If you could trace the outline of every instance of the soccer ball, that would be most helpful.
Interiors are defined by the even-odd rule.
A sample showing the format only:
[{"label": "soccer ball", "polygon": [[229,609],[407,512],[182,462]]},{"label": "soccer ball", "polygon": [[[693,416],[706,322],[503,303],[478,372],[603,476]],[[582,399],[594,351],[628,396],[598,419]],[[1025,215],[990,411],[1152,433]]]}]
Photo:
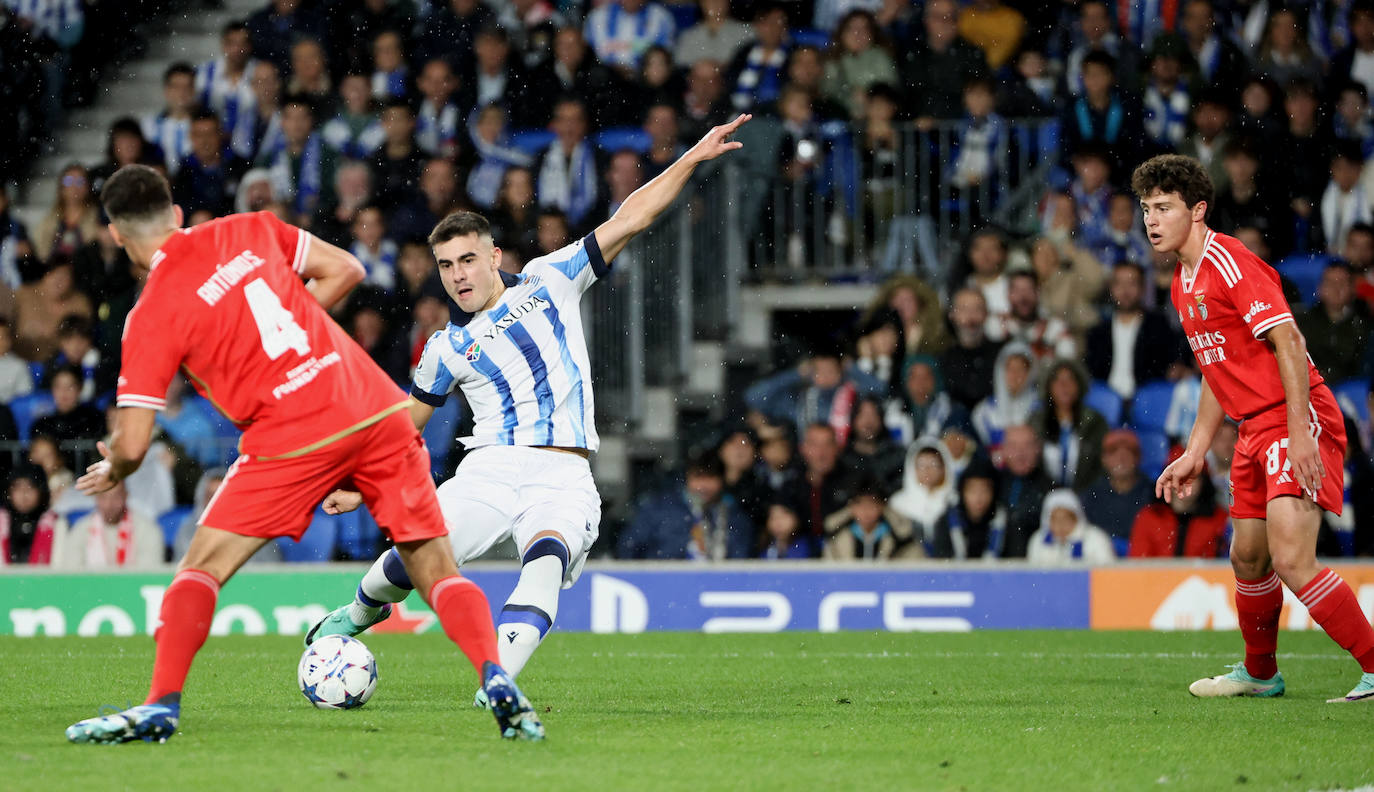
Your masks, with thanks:
[{"label": "soccer ball", "polygon": [[301,692],[315,707],[323,709],[350,709],[362,706],[371,698],[377,686],[376,662],[372,653],[360,640],[340,635],[328,635],[317,640],[307,648],[301,658],[298,669],[298,679]]}]

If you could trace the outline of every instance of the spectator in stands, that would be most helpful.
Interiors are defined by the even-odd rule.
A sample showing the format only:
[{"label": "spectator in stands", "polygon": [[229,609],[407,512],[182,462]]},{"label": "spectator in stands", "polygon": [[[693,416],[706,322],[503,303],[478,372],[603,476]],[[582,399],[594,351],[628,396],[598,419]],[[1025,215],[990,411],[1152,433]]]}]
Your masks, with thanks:
[{"label": "spectator in stands", "polygon": [[1020,12],[998,0],[975,0],[962,9],[958,18],[958,29],[960,36],[982,50],[991,69],[998,70],[1017,52],[1027,22]]},{"label": "spectator in stands", "polygon": [[572,240],[572,235],[566,215],[558,208],[546,207],[539,210],[536,220],[536,235],[533,255],[538,256],[550,254],[569,244]]},{"label": "spectator in stands", "polygon": [[407,99],[411,91],[409,70],[404,49],[404,40],[399,32],[390,30],[380,32],[372,42],[373,68],[371,83],[373,98],[380,102],[388,103],[394,100]]},{"label": "spectator in stands", "polygon": [[942,353],[949,343],[945,320],[938,295],[925,281],[910,275],[897,275],[884,282],[869,305],[861,325],[869,321],[880,312],[887,310],[896,312],[901,323],[902,356],[921,353],[935,355]]},{"label": "spectator in stands", "polygon": [[282,72],[290,68],[290,47],[298,37],[309,36],[322,41],[327,33],[323,19],[311,8],[300,0],[272,0],[267,5],[248,17],[246,22],[249,32],[253,52],[258,58],[270,61]]},{"label": "spectator in stands", "polygon": [[494,241],[503,248],[534,248],[536,241],[538,208],[535,203],[535,196],[533,175],[527,167],[513,167],[507,169],[503,175],[501,189],[495,207],[490,216]]},{"label": "spectator in stands", "polygon": [[398,383],[407,382],[409,377],[409,350],[402,335],[393,331],[388,315],[390,311],[390,301],[385,293],[374,287],[365,287],[354,292],[350,297],[347,318],[344,324],[352,338],[392,380]]},{"label": "spectator in stands", "polygon": [[31,393],[33,388],[33,379],[28,364],[13,351],[15,341],[13,327],[7,319],[0,317],[0,404],[8,404],[15,398]]},{"label": "spectator in stands", "polygon": [[721,63],[713,60],[699,60],[688,69],[685,84],[685,92],[681,98],[682,116],[681,120],[682,136],[686,140],[700,139],[711,127],[727,122],[732,108],[726,95]]},{"label": "spectator in stands", "polygon": [[1234,95],[1250,70],[1245,58],[1237,45],[1227,36],[1218,32],[1213,7],[1211,0],[1190,0],[1184,5],[1179,21],[1179,29],[1192,56],[1192,62],[1196,69],[1195,78],[1199,84],[1211,86]]},{"label": "spectator in stands", "polygon": [[901,83],[908,92],[907,106],[922,127],[928,127],[934,119],[954,119],[963,113],[961,89],[970,79],[987,74],[987,62],[983,53],[958,32],[957,6],[953,0],[928,0],[923,11],[924,35],[906,43],[906,51],[901,64]]},{"label": "spectator in stands", "polygon": [[1145,237],[1137,213],[1137,202],[1134,196],[1119,191],[1111,196],[1106,224],[1102,234],[1098,238],[1095,253],[1099,261],[1109,268],[1128,261],[1143,265],[1151,259],[1152,251],[1148,241]]},{"label": "spectator in stands", "polygon": [[784,71],[790,49],[790,42],[787,35],[787,14],[780,6],[769,3],[760,3],[756,8],[753,23],[753,39],[738,49],[727,68],[726,84],[730,86],[732,106],[738,111],[745,112],[756,108],[763,110],[778,100],[783,86]]},{"label": "spectator in stands", "polygon": [[298,39],[291,46],[291,75],[286,86],[286,94],[304,96],[309,100],[316,114],[325,117],[331,116],[336,97],[329,73],[329,68],[324,49],[319,40],[304,37]]},{"label": "spectator in stands", "polygon": [[282,131],[280,106],[282,87],[279,69],[270,61],[256,61],[252,67],[250,80],[252,97],[251,112],[245,111],[240,112],[238,126],[231,131],[232,141],[231,145],[237,155],[245,160],[254,161],[262,151],[275,149],[281,145]]},{"label": "spectator in stands", "polygon": [[862,118],[868,87],[879,83],[893,85],[898,79],[895,64],[873,14],[866,10],[857,9],[847,12],[837,26],[822,86],[824,96],[832,101],[845,106],[850,119]]},{"label": "spectator in stands", "polygon": [[782,371],[753,384],[745,393],[745,402],[749,409],[770,422],[789,424],[800,433],[813,424],[823,421],[838,427],[847,427],[851,406],[859,396],[882,394],[884,387],[882,382],[854,367],[845,367],[837,350],[817,349],[796,368]]},{"label": "spectator in stands", "polygon": [[1296,12],[1292,8],[1278,7],[1271,12],[1262,38],[1255,55],[1255,71],[1267,77],[1280,85],[1287,85],[1296,78],[1320,84],[1323,77],[1323,64],[1313,51],[1300,25]]},{"label": "spectator in stands", "polygon": [[267,168],[272,176],[274,190],[278,198],[287,203],[294,225],[309,227],[317,208],[332,204],[332,192],[336,159],[334,152],[324,144],[322,136],[315,127],[314,112],[308,98],[301,96],[292,96],[287,98],[282,110],[281,121],[282,135],[278,144],[264,147],[259,153],[255,166]]},{"label": "spectator in stands", "polygon": [[1361,299],[1369,310],[1374,314],[1374,225],[1363,223],[1355,223],[1347,232],[1345,245],[1342,250],[1341,258],[1349,263],[1356,278],[1355,290],[1357,297]]},{"label": "spectator in stands", "polygon": [[399,246],[386,236],[386,220],[379,207],[367,206],[358,211],[351,228],[352,242],[347,248],[363,265],[367,273],[363,282],[389,293],[396,288],[396,261],[399,254]]},{"label": "spectator in stands", "polygon": [[1355,378],[1361,374],[1370,333],[1374,328],[1364,302],[1355,300],[1354,279],[1350,266],[1342,261],[1333,261],[1324,269],[1317,293],[1317,304],[1297,315],[1297,323],[1304,336],[1311,359],[1327,381],[1334,384]]},{"label": "spectator in stands", "polygon": [[799,533],[800,522],[794,503],[784,500],[775,500],[767,505],[767,516],[764,527],[766,545],[759,557],[768,560],[793,560],[810,559],[817,555],[812,539]]},{"label": "spectator in stands", "polygon": [[222,121],[225,129],[236,129],[240,114],[249,112],[251,101],[251,75],[254,64],[251,41],[247,25],[243,21],[235,20],[225,24],[221,32],[221,54],[197,66],[194,85],[197,104],[215,113]]},{"label": "spectator in stands", "polygon": [[675,60],[683,66],[691,68],[701,61],[709,60],[718,64],[728,62],[741,47],[752,38],[750,27],[730,16],[730,3],[726,0],[699,0],[701,18],[699,22],[683,32],[678,38],[675,50]]},{"label": "spectator in stands", "polygon": [[1197,417],[1197,409],[1201,392],[1201,378],[1195,366],[1189,360],[1181,361],[1185,373],[1175,382],[1164,426],[1164,433],[1171,444],[1185,445]]},{"label": "spectator in stands", "polygon": [[882,400],[871,396],[866,396],[856,400],[851,420],[848,441],[839,462],[841,468],[848,471],[863,471],[874,479],[887,492],[894,492],[902,486],[904,455],[902,448],[894,441],[884,424]]},{"label": "spectator in stands", "polygon": [[498,24],[508,32],[516,52],[524,68],[528,71],[544,66],[552,57],[553,40],[557,30],[567,25],[566,17],[548,0],[514,0],[499,12]]},{"label": "spectator in stands", "polygon": [[1004,433],[1003,450],[1003,467],[998,488],[999,506],[1006,515],[1005,531],[999,542],[990,546],[989,552],[996,557],[1025,558],[1028,539],[1040,527],[1041,503],[1054,484],[1041,467],[1041,448],[1039,436],[1029,425],[1008,427]]},{"label": "spectator in stands", "polygon": [[[58,325],[57,333],[58,349],[45,363],[40,379],[44,382],[51,382],[57,371],[63,367],[72,366],[80,369],[84,383],[79,395],[80,401],[91,401],[96,397],[99,385],[99,390],[112,389],[114,384],[101,365],[101,353],[95,345],[94,329],[90,318],[79,314],[72,314],[62,318]],[[106,381],[98,383],[97,378]]]},{"label": "spectator in stands", "polygon": [[1084,60],[1088,54],[1096,52],[1107,54],[1116,60],[1121,74],[1135,81],[1137,72],[1136,64],[1137,60],[1136,49],[1132,44],[1123,42],[1114,31],[1109,4],[1100,0],[1087,0],[1078,5],[1077,42],[1064,61],[1064,87],[1069,96],[1075,98],[1081,96],[1084,90],[1083,71]]},{"label": "spectator in stands", "polygon": [[1044,468],[1056,485],[1082,490],[1096,481],[1102,472],[1101,447],[1109,427],[1101,414],[1083,402],[1089,386],[1087,375],[1074,360],[1058,359],[1046,369],[1042,386],[1042,406],[1031,416],[1030,425],[1038,431],[1043,445]]},{"label": "spectator in stands", "polygon": [[1217,192],[1226,189],[1228,182],[1222,155],[1231,138],[1229,128],[1231,109],[1227,98],[1214,90],[1205,90],[1197,98],[1191,112],[1192,130],[1178,146],[1178,153],[1195,158],[1205,166]]},{"label": "spectator in stands", "polygon": [[1058,88],[1043,47],[1027,42],[1017,54],[1013,67],[1003,75],[998,86],[996,105],[1006,117],[1014,118],[1033,117],[1051,117],[1057,114]]},{"label": "spectator in stands", "polygon": [[196,97],[195,83],[196,71],[189,63],[178,61],[168,67],[163,74],[164,108],[157,113],[144,116],[142,123],[143,136],[162,151],[164,163],[169,176],[175,176],[182,160],[191,153],[190,134],[191,113],[195,107]]},{"label": "spectator in stands", "polygon": [[1143,125],[1145,141],[1151,151],[1162,153],[1174,153],[1183,142],[1187,133],[1192,99],[1189,88],[1183,74],[1183,64],[1188,52],[1177,37],[1160,36],[1151,47],[1148,62],[1149,77],[1143,93]]},{"label": "spectator in stands", "polygon": [[964,87],[963,96],[965,115],[960,129],[954,142],[954,160],[950,168],[949,184],[958,189],[966,191],[967,212],[971,223],[981,223],[994,207],[1001,188],[1001,177],[1008,172],[1008,141],[1005,121],[996,109],[996,97],[991,80],[982,77],[970,80]]},{"label": "spectator in stands", "polygon": [[[1044,235],[1031,244],[1031,264],[1039,280],[1042,306],[1048,315],[1062,318],[1080,338],[1100,320],[1100,314],[1096,307],[1106,274],[1104,268],[1094,255],[1081,246],[1075,235],[1077,230],[1076,213],[1072,197],[1064,193],[1053,193],[1047,199],[1047,220]],[[1168,273],[1172,278],[1172,265]]]},{"label": "spectator in stands", "polygon": [[1374,152],[1374,121],[1370,114],[1369,93],[1364,83],[1352,80],[1343,84],[1338,84],[1337,98],[1332,119],[1332,132],[1337,141],[1343,141],[1359,150],[1360,155],[1366,159]]},{"label": "spectator in stands", "polygon": [[900,444],[905,446],[923,436],[938,436],[950,420],[967,414],[966,409],[956,403],[946,390],[938,361],[929,355],[915,355],[906,357],[902,374],[904,389],[901,396],[889,399],[884,414],[884,422]]},{"label": "spectator in stands", "polygon": [[56,348],[58,325],[63,317],[74,314],[89,317],[94,315],[90,299],[75,288],[72,264],[67,259],[55,258],[38,280],[20,287],[15,296],[15,348],[19,355],[29,360],[40,361],[51,355]]},{"label": "spectator in stands", "polygon": [[5,502],[0,511],[0,566],[21,564],[38,566],[51,565],[57,533],[66,529],[65,521],[50,509],[50,500],[46,474],[35,465],[25,464],[18,467],[9,475]]},{"label": "spectator in stands", "polygon": [[580,30],[574,27],[559,29],[554,39],[554,59],[534,77],[534,101],[551,108],[561,96],[574,96],[582,100],[583,106],[591,109],[593,126],[599,128],[618,123],[626,123],[633,114],[625,105],[624,97],[627,89],[617,74],[597,61],[587,45]]},{"label": "spectator in stands", "polygon": [[1030,539],[1027,555],[1027,562],[1037,565],[1058,565],[1082,562],[1091,565],[1108,564],[1116,558],[1110,539],[1106,532],[1094,525],[1085,517],[1077,495],[1070,489],[1057,489],[1046,495],[1041,514],[1041,527]]},{"label": "spectator in stands", "polygon": [[805,428],[798,449],[802,464],[800,478],[796,488],[781,494],[795,496],[799,505],[804,534],[819,542],[824,535],[826,518],[846,505],[856,483],[852,474],[839,467],[840,446],[834,427],[824,423],[815,423]]},{"label": "spectator in stands", "polygon": [[[46,478],[49,495],[50,508],[59,514],[68,514],[78,509],[88,509],[93,507],[92,499],[74,489],[75,475],[67,466],[67,462],[54,439],[44,435],[37,435],[30,438],[27,454],[27,462],[41,468]],[[6,470],[10,465],[10,458],[6,454],[3,459]]]},{"label": "spectator in stands", "polygon": [[459,82],[448,61],[442,58],[434,58],[425,63],[416,82],[421,98],[416,125],[416,140],[419,146],[427,155],[437,157],[452,157],[457,153],[460,121],[462,115],[458,94]]},{"label": "spectator in stands", "polygon": [[[1279,171],[1284,173],[1292,195],[1291,209],[1303,222],[1309,224],[1319,202],[1329,176],[1329,163],[1328,154],[1331,143],[1330,129],[1322,122],[1320,97],[1315,83],[1304,80],[1296,80],[1286,86],[1284,104],[1287,120],[1286,129],[1279,139],[1274,162]],[[1301,249],[1312,249],[1308,239],[1303,239]]]},{"label": "spectator in stands", "polygon": [[95,239],[99,225],[99,212],[86,168],[78,163],[71,163],[65,167],[59,177],[59,185],[53,205],[36,226],[32,242],[34,255],[42,262],[49,263],[60,259],[69,262],[79,248]]},{"label": "spectator in stands", "polygon": [[558,138],[542,153],[535,169],[538,174],[537,193],[540,206],[557,208],[566,215],[571,226],[579,229],[584,222],[590,221],[591,212],[600,198],[599,175],[600,170],[595,149],[587,137],[588,129],[585,106],[579,99],[567,98],[560,101],[554,106],[552,128]]},{"label": "spectator in stands", "polygon": [[752,431],[743,426],[728,433],[715,448],[722,465],[722,474],[725,491],[746,515],[753,526],[763,526],[767,519],[768,503],[772,495],[759,477],[756,469],[757,455],[757,441]]},{"label": "spectator in stands", "polygon": [[95,495],[95,510],[72,525],[54,540],[52,566],[57,569],[72,570],[80,569],[95,570],[118,568],[150,568],[164,564],[166,552],[164,537],[156,522],[148,516],[128,507],[125,483],[119,482],[114,488]]},{"label": "spectator in stands", "polygon": [[[126,489],[128,503],[133,510],[156,520],[176,506],[176,474],[190,475],[184,467],[194,468],[194,475],[199,475],[199,466],[186,459],[183,451],[160,430],[155,430],[144,462],[137,470],[122,481]],[[105,411],[107,435],[113,433],[118,407],[112,403]],[[88,497],[74,490],[67,493],[73,496]]]},{"label": "spectator in stands", "polygon": [[1112,171],[1112,159],[1103,146],[1088,142],[1072,153],[1071,160],[1073,178],[1069,186],[1069,191],[1077,217],[1077,231],[1082,242],[1091,249],[1100,244],[1108,223],[1110,202],[1112,194],[1110,179]]},{"label": "spectator in stands", "polygon": [[659,103],[666,103],[676,108],[682,95],[684,82],[673,61],[671,51],[665,47],[656,45],[647,49],[641,58],[638,71],[633,79],[643,106]]},{"label": "spectator in stands", "polygon": [[[391,238],[398,240],[426,239],[429,232],[441,219],[459,208],[461,195],[453,161],[447,158],[433,157],[425,160],[420,174],[418,194],[410,197],[407,201],[392,212],[388,226]],[[489,108],[498,112],[500,108]]]},{"label": "spectator in stands", "polygon": [[406,100],[394,99],[388,102],[381,116],[386,142],[373,156],[371,161],[376,202],[385,209],[393,209],[405,203],[414,195],[423,165],[423,156],[414,139],[416,123],[414,112]]},{"label": "spectator in stands", "polygon": [[1170,503],[1155,501],[1140,512],[1132,526],[1129,553],[1131,558],[1154,557],[1174,557],[1217,558],[1228,549],[1229,516],[1226,508],[1217,503],[1215,489],[1210,476],[1204,475],[1198,478],[1189,495],[1176,490]]},{"label": "spectator in stands", "polygon": [[[385,141],[385,134],[373,101],[367,76],[360,73],[349,73],[340,80],[339,95],[342,100],[337,112],[321,129],[323,140],[338,156],[354,159],[369,159]],[[429,70],[428,65],[420,80],[423,92]],[[422,114],[427,105],[422,105]]]},{"label": "spectator in stands", "polygon": [[990,333],[1010,311],[1008,291],[1008,281],[1005,271],[1008,255],[1007,243],[1001,232],[994,228],[988,227],[976,231],[968,241],[966,255],[968,274],[964,286],[977,289],[982,294],[988,315],[984,331]]},{"label": "spectator in stands", "polygon": [[201,108],[193,112],[190,126],[191,152],[181,162],[171,185],[174,198],[187,214],[205,209],[216,217],[232,213],[234,197],[238,183],[248,164],[237,157],[226,145],[220,118],[212,111]]},{"label": "spectator in stands", "polygon": [[419,62],[425,62],[437,57],[450,58],[458,74],[465,74],[471,68],[476,31],[493,23],[496,19],[494,12],[479,0],[449,0],[435,9],[426,19],[418,36]]},{"label": "spectator in stands", "polygon": [[826,521],[826,534],[821,557],[828,561],[888,561],[921,558],[924,554],[909,521],[887,505],[887,497],[881,489],[872,483],[864,483],[855,490],[844,508],[830,515]]},{"label": "spectator in stands", "polygon": [[[1241,227],[1252,227],[1259,230],[1281,258],[1291,249],[1293,220],[1284,197],[1276,187],[1268,185],[1260,179],[1260,166],[1262,154],[1255,141],[1249,138],[1237,138],[1229,143],[1223,154],[1223,166],[1227,172],[1229,186],[1223,191],[1218,191],[1211,209],[1210,226],[1223,233],[1234,234]],[[1354,171],[1358,179],[1358,165]]]},{"label": "spectator in stands", "polygon": [[910,522],[912,539],[933,547],[933,538],[957,500],[956,475],[953,469],[953,461],[947,448],[935,437],[925,437],[917,440],[908,448],[902,473],[902,487],[891,496],[889,508]]},{"label": "spectator in stands", "polygon": [[940,359],[940,367],[952,399],[970,410],[992,393],[994,365],[1001,345],[985,337],[988,314],[987,302],[982,292],[976,288],[966,287],[956,291],[951,301],[950,318],[955,334],[955,344],[945,350]]},{"label": "spectator in stands", "polygon": [[1371,210],[1370,197],[1360,182],[1360,175],[1365,159],[1355,145],[1347,142],[1336,146],[1330,161],[1331,179],[1322,196],[1320,204],[1320,214],[1322,229],[1328,251],[1334,254],[1341,251],[1350,228],[1356,223],[1374,223],[1374,210]]},{"label": "spectator in stands", "polygon": [[509,40],[505,31],[495,25],[478,30],[475,42],[476,59],[469,81],[470,89],[474,96],[476,107],[481,108],[490,105],[498,105],[504,108],[515,126],[522,127],[544,126],[549,120],[549,107],[533,101],[528,78],[519,60],[511,60]]},{"label": "spectator in stands", "polygon": [[104,161],[89,172],[93,195],[99,195],[105,181],[117,170],[125,165],[137,163],[153,166],[164,166],[160,152],[145,139],[140,122],[128,116],[117,119],[110,127]]},{"label": "spectator in stands", "polygon": [[601,63],[624,71],[628,75],[638,67],[641,56],[651,46],[673,47],[677,31],[673,17],[662,5],[646,0],[611,0],[589,12],[584,27],[585,37]]},{"label": "spectator in stands", "polygon": [[212,467],[226,462],[226,448],[221,439],[220,420],[203,399],[187,392],[188,384],[181,375],[172,378],[167,391],[165,408],[156,415],[157,427],[186,452],[189,457],[205,467]]},{"label": "spectator in stands", "polygon": [[684,484],[678,484],[661,493],[646,497],[637,504],[633,517],[618,541],[617,556],[622,559],[687,559],[699,561],[717,561],[750,557],[754,546],[754,529],[743,512],[724,491],[723,472],[719,457],[711,453],[695,457],[687,467]]},{"label": "spectator in stands", "polygon": [[1035,382],[1035,358],[1029,346],[1019,341],[1013,341],[1002,347],[998,354],[993,374],[993,393],[979,403],[973,411],[971,420],[979,440],[995,460],[1000,458],[1000,451],[1006,429],[1013,426],[1026,424],[1030,419],[1038,398]]},{"label": "spectator in stands", "polygon": [[1009,311],[1005,315],[989,317],[988,337],[997,342],[1017,341],[1027,345],[1038,362],[1055,357],[1073,358],[1077,356],[1078,344],[1064,321],[1056,317],[1047,317],[1041,307],[1038,277],[1033,270],[1018,270],[1006,276]]},{"label": "spectator in stands", "polygon": [[1348,45],[1332,59],[1327,73],[1330,82],[1338,85],[1347,80],[1358,81],[1367,91],[1374,90],[1374,76],[1369,67],[1369,63],[1374,62],[1374,7],[1366,3],[1357,2],[1350,5],[1348,24],[1350,39]]},{"label": "spectator in stands", "polygon": [[[795,46],[790,50],[785,67],[785,87],[800,88],[812,97],[814,110],[818,118],[825,120],[849,120],[849,115],[847,103],[836,101],[825,94],[824,83],[827,65],[826,55],[817,47],[809,44]],[[900,97],[897,102],[900,106]]]},{"label": "spectator in stands", "polygon": [[1112,271],[1109,289],[1112,302],[1111,313],[1088,333],[1086,345],[1086,366],[1093,379],[1104,381],[1123,399],[1129,400],[1141,384],[1170,375],[1170,368],[1180,360],[1180,341],[1162,313],[1143,308],[1144,271],[1137,263],[1123,262]]},{"label": "spectator in stands", "polygon": [[33,259],[33,247],[29,241],[27,229],[21,221],[11,213],[9,195],[5,186],[0,183],[0,303],[4,303],[1,313],[8,314],[12,313],[12,290],[18,288],[22,283],[26,274],[31,275],[36,263]]},{"label": "spectator in stands", "polygon": [[1116,88],[1118,66],[1115,58],[1106,52],[1094,51],[1086,54],[1082,62],[1083,94],[1065,107],[1061,118],[1063,152],[1070,153],[1082,150],[1085,143],[1094,144],[1106,150],[1114,172],[1129,173],[1128,163],[1136,162],[1140,135],[1139,114],[1133,100]]},{"label": "spectator in stands", "polygon": [[77,464],[80,459],[87,463],[94,462],[94,442],[104,437],[106,426],[104,415],[89,403],[82,401],[83,376],[80,368],[75,365],[69,365],[55,370],[50,380],[50,389],[55,412],[39,418],[33,423],[32,434],[50,436],[61,445],[81,442],[90,444],[91,448],[79,456],[70,445],[63,450],[69,467],[74,470],[84,470],[87,464]]},{"label": "spectator in stands", "polygon": [[333,204],[320,209],[312,226],[312,233],[337,246],[346,247],[349,242],[352,224],[359,211],[372,203],[372,171],[366,163],[356,160],[342,160],[335,169],[334,177]]},{"label": "spectator in stands", "polygon": [[854,364],[860,369],[886,384],[884,394],[895,398],[902,393],[904,385],[901,379],[902,365],[907,355],[903,338],[903,323],[899,313],[889,309],[866,313],[857,332],[856,348],[857,358]]},{"label": "spectator in stands", "polygon": [[1104,473],[1083,492],[1082,506],[1088,522],[1103,528],[1119,546],[1124,547],[1129,543],[1136,515],[1153,501],[1153,482],[1140,470],[1141,451],[1139,441],[1134,432],[1125,428],[1110,430],[1102,441],[1101,456]]},{"label": "spectator in stands", "polygon": [[963,560],[987,557],[1001,541],[1005,528],[1006,514],[998,505],[998,473],[987,458],[977,457],[959,479],[957,503],[950,508],[945,517],[937,526],[927,551],[931,557]]},{"label": "spectator in stands", "polygon": [[625,200],[637,189],[645,183],[644,162],[640,155],[631,150],[623,149],[611,155],[605,178],[608,202],[605,214],[609,216],[614,214]]}]

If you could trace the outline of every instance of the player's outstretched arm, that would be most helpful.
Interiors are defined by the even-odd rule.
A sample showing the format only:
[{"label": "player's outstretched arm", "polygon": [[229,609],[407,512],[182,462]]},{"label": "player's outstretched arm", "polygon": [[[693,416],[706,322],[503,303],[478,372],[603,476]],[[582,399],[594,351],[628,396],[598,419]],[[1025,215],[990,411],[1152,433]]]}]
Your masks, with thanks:
[{"label": "player's outstretched arm", "polygon": [[698,165],[716,158],[729,151],[741,148],[743,144],[729,139],[737,129],[753,117],[749,114],[742,114],[733,121],[713,128],[696,144],[663,172],[633,192],[622,204],[613,216],[595,229],[596,241],[604,259],[608,264],[633,237],[648,227],[677,197]]},{"label": "player's outstretched arm", "polygon": [[350,253],[319,238],[311,236],[302,273],[310,282],[306,287],[321,305],[327,309],[331,308],[366,277],[366,270],[359,260]]},{"label": "player's outstretched arm", "polygon": [[1224,412],[1205,378],[1203,378],[1196,419],[1182,455],[1166,467],[1156,481],[1155,495],[1170,503],[1175,492],[1186,496],[1191,494],[1195,479],[1204,469],[1206,453],[1218,428],[1224,418]]},{"label": "player's outstretched arm", "polygon": [[1325,473],[1316,440],[1312,433],[1311,420],[1308,356],[1304,337],[1293,322],[1285,322],[1268,330],[1264,336],[1274,349],[1285,397],[1289,443],[1287,457],[1299,486],[1310,493],[1319,492]]},{"label": "player's outstretched arm", "polygon": [[87,467],[87,471],[76,483],[78,490],[90,496],[108,490],[137,470],[148,450],[155,425],[156,411],[152,409],[132,407],[119,407],[116,414],[115,426],[108,444],[102,441],[96,446],[103,459]]}]

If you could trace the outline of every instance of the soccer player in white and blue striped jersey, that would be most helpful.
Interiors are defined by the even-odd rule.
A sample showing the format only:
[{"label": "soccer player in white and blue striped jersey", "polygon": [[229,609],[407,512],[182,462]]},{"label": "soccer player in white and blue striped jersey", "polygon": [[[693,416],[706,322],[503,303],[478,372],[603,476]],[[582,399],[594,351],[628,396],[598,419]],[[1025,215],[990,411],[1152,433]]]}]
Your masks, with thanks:
[{"label": "soccer player in white and blue striped jersey", "polygon": [[[669,168],[626,198],[614,215],[581,240],[527,263],[518,277],[500,272],[501,250],[494,246],[487,220],[472,212],[457,212],[440,221],[429,238],[445,289],[461,310],[455,319],[429,339],[414,377],[409,413],[421,428],[455,388],[462,389],[475,419],[473,435],[461,439],[469,451],[452,479],[439,486],[438,493],[458,564],[477,558],[501,540],[513,540],[523,562],[520,578],[496,622],[502,667],[517,675],[556,620],[559,591],[574,584],[599,530],[600,502],[587,459],[598,447],[590,370],[579,305],[582,293],[609,272],[610,262],[677,197],[698,165],[742,146],[729,137],[752,116],[744,115],[713,129]],[[384,618],[413,589],[398,554],[388,550],[363,577],[354,602],[331,613],[307,633],[306,643],[328,634],[356,635]],[[325,510],[336,513],[357,507],[359,496],[340,490],[325,500]]]}]

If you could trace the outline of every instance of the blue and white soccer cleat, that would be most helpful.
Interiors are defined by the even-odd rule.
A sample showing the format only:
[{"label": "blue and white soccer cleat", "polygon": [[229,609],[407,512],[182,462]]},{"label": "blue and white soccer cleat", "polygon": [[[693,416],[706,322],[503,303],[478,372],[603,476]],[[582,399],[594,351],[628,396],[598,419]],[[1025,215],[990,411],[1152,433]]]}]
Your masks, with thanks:
[{"label": "blue and white soccer cleat", "polygon": [[1365,672],[1360,681],[1345,697],[1329,699],[1327,703],[1349,703],[1363,701],[1374,702],[1374,673]]},{"label": "blue and white soccer cleat", "polygon": [[392,614],[393,604],[385,604],[373,620],[365,624],[359,624],[353,621],[350,615],[350,605],[345,605],[335,610],[314,625],[307,633],[304,640],[304,645],[308,647],[317,639],[329,635],[341,635],[352,637],[360,634],[372,626],[383,621]]},{"label": "blue and white soccer cleat", "polygon": [[79,721],[66,729],[66,738],[73,743],[92,743],[113,744],[137,740],[164,743],[175,734],[179,719],[179,708],[155,704],[148,704],[130,708],[120,712]]},{"label": "blue and white soccer cleat", "polygon": [[479,688],[474,695],[473,708],[482,710],[489,709],[490,705],[488,697],[485,689]]},{"label": "blue and white soccer cleat", "polygon": [[1196,697],[1279,697],[1285,694],[1285,684],[1281,673],[1277,672],[1274,677],[1264,680],[1254,678],[1248,673],[1243,662],[1232,665],[1232,671],[1227,674],[1197,680],[1189,686],[1189,692]]},{"label": "blue and white soccer cleat", "polygon": [[484,683],[483,688],[503,738],[509,739],[542,740],[545,735],[544,729],[529,701],[519,689],[509,675],[497,664],[489,662],[484,666]]}]

